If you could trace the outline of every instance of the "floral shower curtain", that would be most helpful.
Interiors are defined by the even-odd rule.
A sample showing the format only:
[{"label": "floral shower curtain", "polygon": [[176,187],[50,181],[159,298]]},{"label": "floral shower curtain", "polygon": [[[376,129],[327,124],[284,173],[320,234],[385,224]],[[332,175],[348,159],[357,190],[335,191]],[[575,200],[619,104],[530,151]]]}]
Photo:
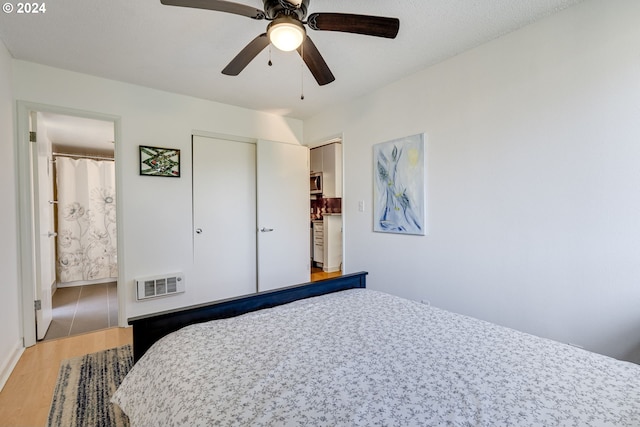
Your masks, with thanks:
[{"label": "floral shower curtain", "polygon": [[57,252],[58,264],[58,281],[63,283],[77,281],[97,281],[117,277],[116,220],[115,189],[115,166],[113,161],[101,161],[86,159],[74,159],[58,156],[56,160],[58,201],[57,223],[58,227]]}]

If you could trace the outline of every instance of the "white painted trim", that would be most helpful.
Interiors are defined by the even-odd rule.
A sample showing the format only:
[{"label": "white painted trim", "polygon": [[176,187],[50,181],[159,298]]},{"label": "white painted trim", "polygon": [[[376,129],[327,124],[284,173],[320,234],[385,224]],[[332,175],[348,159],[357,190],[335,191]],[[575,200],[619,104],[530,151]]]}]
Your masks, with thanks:
[{"label": "white painted trim", "polygon": [[18,187],[18,211],[17,215],[19,234],[18,244],[19,264],[19,277],[21,300],[22,333],[25,347],[36,345],[36,330],[33,303],[35,299],[35,261],[34,245],[32,183],[30,153],[31,145],[29,141],[29,107],[18,101],[17,108],[16,150],[17,155]]},{"label": "white painted trim", "polygon": [[108,277],[110,278],[105,278],[90,280],[81,280],[70,282],[56,283],[56,289],[67,288],[77,287],[82,286],[87,286],[99,284],[103,284],[115,282],[117,281],[117,277]]},{"label": "white painted trim", "polygon": [[192,130],[192,136],[196,136],[213,138],[231,141],[248,143],[257,144],[258,140],[254,138],[241,137],[241,136],[226,134],[214,132],[198,130]]},{"label": "white painted trim", "polygon": [[310,149],[315,148],[333,143],[342,143],[343,141],[343,133],[339,133],[332,135],[310,143],[306,144]]},{"label": "white painted trim", "polygon": [[124,151],[119,147],[122,140],[121,129],[121,118],[118,116],[111,116],[114,126],[114,153],[116,184],[116,211],[118,270],[117,290],[118,308],[118,323],[119,327],[129,327],[127,319],[127,297],[125,277],[125,253],[124,238],[125,230],[123,210],[124,202],[123,190],[124,186],[124,173],[122,157]]},{"label": "white painted trim", "polygon": [[0,390],[1,392],[18,362],[25,349],[22,344],[21,340],[17,340],[14,347],[9,356],[0,366]]}]

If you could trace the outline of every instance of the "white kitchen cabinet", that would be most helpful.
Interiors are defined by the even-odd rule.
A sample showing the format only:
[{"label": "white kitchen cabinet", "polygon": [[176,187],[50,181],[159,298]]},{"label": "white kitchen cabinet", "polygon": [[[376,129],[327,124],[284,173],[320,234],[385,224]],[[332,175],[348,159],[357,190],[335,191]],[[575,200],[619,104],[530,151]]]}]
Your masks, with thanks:
[{"label": "white kitchen cabinet", "polygon": [[322,147],[318,147],[310,150],[310,173],[314,173],[323,172],[323,154]]},{"label": "white kitchen cabinet", "polygon": [[324,220],[314,220],[313,223],[313,261],[318,264],[324,264]]},{"label": "white kitchen cabinet", "polygon": [[326,272],[333,272],[341,270],[342,258],[342,219],[341,215],[325,215],[323,219],[323,271]]},{"label": "white kitchen cabinet", "polygon": [[322,146],[323,170],[323,198],[342,198],[342,144],[336,143]]},{"label": "white kitchen cabinet", "polygon": [[313,220],[313,261],[319,266],[321,266],[324,272],[333,272],[341,270],[342,258],[342,220],[341,215],[325,215],[323,220]]}]

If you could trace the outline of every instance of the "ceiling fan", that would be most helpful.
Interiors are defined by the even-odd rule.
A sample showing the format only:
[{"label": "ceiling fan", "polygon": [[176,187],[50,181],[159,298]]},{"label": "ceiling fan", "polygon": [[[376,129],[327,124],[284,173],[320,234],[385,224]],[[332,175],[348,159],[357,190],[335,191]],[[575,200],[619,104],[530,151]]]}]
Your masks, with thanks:
[{"label": "ceiling fan", "polygon": [[267,31],[256,37],[223,69],[222,74],[236,76],[270,43],[280,50],[287,51],[297,50],[319,85],[325,85],[335,80],[334,76],[315,45],[306,33],[305,25],[312,30],[346,32],[395,39],[399,29],[399,20],[395,18],[339,13],[313,13],[307,17],[307,11],[310,0],[263,0],[264,11],[250,6],[222,0],[161,0],[161,4],[219,11],[236,14],[259,20],[269,20]]}]

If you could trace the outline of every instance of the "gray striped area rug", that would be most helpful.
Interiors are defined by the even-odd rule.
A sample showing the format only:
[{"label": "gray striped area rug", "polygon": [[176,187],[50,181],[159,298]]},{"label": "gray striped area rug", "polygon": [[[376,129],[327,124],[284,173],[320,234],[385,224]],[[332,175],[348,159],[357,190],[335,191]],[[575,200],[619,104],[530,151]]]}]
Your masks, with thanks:
[{"label": "gray striped area rug", "polygon": [[51,406],[47,425],[51,427],[109,426],[126,427],[130,425],[128,419],[118,406],[110,403],[110,399],[113,394],[133,365],[133,354],[131,345],[123,346],[75,358],[64,360],[61,364]]}]

